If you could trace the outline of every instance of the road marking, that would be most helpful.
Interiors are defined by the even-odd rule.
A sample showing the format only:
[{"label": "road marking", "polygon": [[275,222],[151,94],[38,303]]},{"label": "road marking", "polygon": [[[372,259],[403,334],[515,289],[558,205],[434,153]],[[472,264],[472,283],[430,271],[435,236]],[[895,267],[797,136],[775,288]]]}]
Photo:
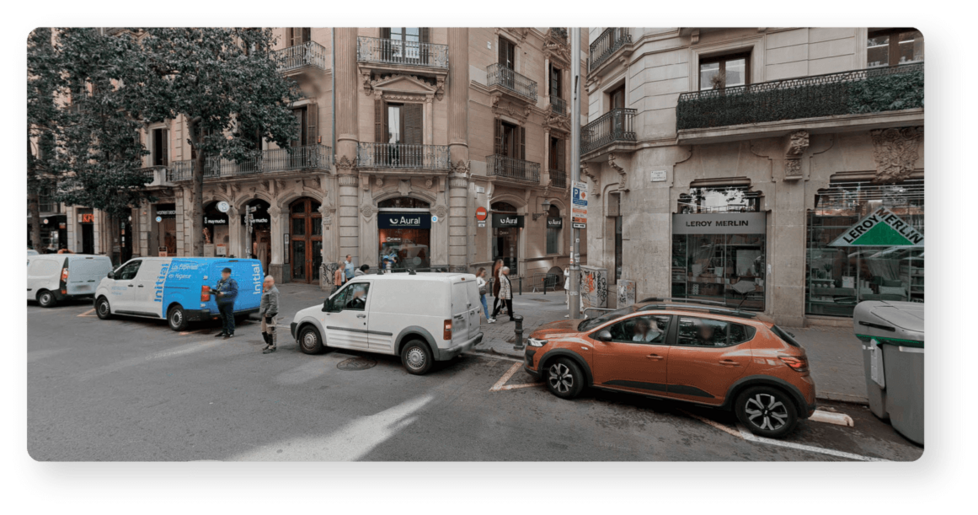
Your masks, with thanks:
[{"label": "road marking", "polygon": [[808,420],[848,427],[854,427],[854,422],[851,417],[843,413],[832,412],[821,410],[816,410]]},{"label": "road marking", "polygon": [[743,439],[748,441],[789,448],[805,451],[824,454],[842,458],[850,459],[859,461],[886,462],[891,461],[884,459],[871,457],[808,445],[794,443],[771,439],[754,435],[739,424],[737,426]]},{"label": "road marking", "polygon": [[91,313],[95,313],[95,309],[93,308],[85,312],[78,315],[76,316],[81,317],[96,317],[98,316]]},{"label": "road marking", "polygon": [[195,330],[179,332],[178,335],[182,336],[189,335],[194,333],[198,333],[202,331],[209,331],[213,328],[203,328]]},{"label": "road marking", "polygon": [[519,363],[514,363],[504,374],[490,389],[490,391],[500,391],[506,383],[516,372],[520,368],[521,364]]},{"label": "road marking", "polygon": [[79,381],[84,381],[122,370],[129,367],[145,364],[156,360],[182,356],[206,350],[223,344],[227,340],[222,339],[187,343],[166,351],[158,352],[151,355],[132,358],[92,369],[80,372],[74,375]]},{"label": "road marking", "polygon": [[689,412],[684,410],[678,410],[681,412],[704,423],[738,438],[742,438],[739,432],[720,423],[695,414]]}]

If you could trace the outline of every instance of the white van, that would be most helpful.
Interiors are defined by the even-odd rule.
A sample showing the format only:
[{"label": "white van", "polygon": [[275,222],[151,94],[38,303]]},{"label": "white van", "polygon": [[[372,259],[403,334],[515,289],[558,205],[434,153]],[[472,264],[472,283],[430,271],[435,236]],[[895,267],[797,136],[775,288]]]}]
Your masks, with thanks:
[{"label": "white van", "polygon": [[52,307],[59,301],[72,298],[92,297],[100,280],[112,270],[112,264],[110,258],[106,256],[75,254],[29,254],[27,265],[27,301],[36,301],[43,307]]},{"label": "white van", "polygon": [[400,273],[356,277],[327,299],[323,304],[301,310],[295,316],[290,328],[302,351],[308,354],[320,353],[327,347],[352,349],[400,356],[407,371],[413,374],[423,374],[429,371],[433,361],[447,361],[470,349],[483,340],[480,319],[481,305],[475,275],[454,273]]}]

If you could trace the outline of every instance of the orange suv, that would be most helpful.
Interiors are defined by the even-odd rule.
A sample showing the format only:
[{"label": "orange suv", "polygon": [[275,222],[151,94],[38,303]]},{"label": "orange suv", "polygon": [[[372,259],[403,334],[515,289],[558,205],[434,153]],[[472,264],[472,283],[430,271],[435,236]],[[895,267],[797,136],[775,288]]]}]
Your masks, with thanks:
[{"label": "orange suv", "polygon": [[815,410],[815,386],[809,372],[806,352],[790,335],[761,314],[689,304],[669,304],[653,300],[606,313],[596,318],[559,321],[542,326],[531,334],[525,352],[524,369],[536,378],[542,378],[551,393],[565,399],[575,398],[587,386],[678,400],[733,410],[741,423],[757,435],[778,438],[791,432],[799,418],[808,418]]}]

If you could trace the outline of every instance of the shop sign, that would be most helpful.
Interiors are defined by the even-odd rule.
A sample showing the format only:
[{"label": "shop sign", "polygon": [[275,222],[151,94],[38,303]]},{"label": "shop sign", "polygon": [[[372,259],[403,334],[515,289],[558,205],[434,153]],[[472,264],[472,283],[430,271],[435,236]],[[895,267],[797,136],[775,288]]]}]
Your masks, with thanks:
[{"label": "shop sign", "polygon": [[587,184],[583,182],[575,182],[572,188],[572,202],[571,211],[573,228],[580,229],[586,228],[588,200],[587,199]]},{"label": "shop sign", "polygon": [[[228,220],[225,218],[211,218],[205,215],[203,221],[204,225],[224,225],[228,223]],[[253,220],[253,223],[257,223],[257,221]]]},{"label": "shop sign", "polygon": [[159,223],[160,222],[162,221],[162,217],[160,216],[156,216],[155,219],[155,221]]},{"label": "shop sign", "polygon": [[223,213],[227,213],[229,211],[230,207],[229,203],[225,201],[220,201],[217,206],[218,210]]},{"label": "shop sign", "polygon": [[560,229],[562,228],[562,217],[547,217],[547,228]]},{"label": "shop sign", "polygon": [[414,229],[430,229],[432,221],[434,217],[426,213],[404,213],[382,212],[378,214],[378,227],[381,229],[399,228]]},{"label": "shop sign", "polygon": [[894,213],[885,207],[880,207],[853,225],[829,245],[835,247],[860,246],[901,246],[924,247],[924,236]]},{"label": "shop sign", "polygon": [[492,227],[495,228],[512,228],[510,227],[520,228],[524,227],[524,216],[521,215],[493,213],[492,218]]},{"label": "shop sign", "polygon": [[93,223],[94,219],[94,217],[93,213],[81,213],[79,219],[80,223]]},{"label": "shop sign", "polygon": [[673,234],[766,234],[766,213],[761,212],[749,213],[736,212],[738,213],[679,214],[673,214]]}]

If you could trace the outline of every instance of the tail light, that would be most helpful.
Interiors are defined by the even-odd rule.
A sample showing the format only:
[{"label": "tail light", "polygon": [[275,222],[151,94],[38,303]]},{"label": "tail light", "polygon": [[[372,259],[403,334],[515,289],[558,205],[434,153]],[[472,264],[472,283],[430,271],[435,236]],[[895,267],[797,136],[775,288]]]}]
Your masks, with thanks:
[{"label": "tail light", "polygon": [[779,355],[779,359],[793,370],[797,372],[808,372],[808,365],[807,358],[803,357],[799,357]]},{"label": "tail light", "polygon": [[61,276],[61,281],[65,281],[66,282],[69,275],[69,269],[67,268],[63,268]]},{"label": "tail light", "polygon": [[452,340],[452,320],[445,320],[444,322],[443,339],[446,340]]},{"label": "tail light", "polygon": [[200,300],[202,302],[206,302],[210,300],[210,290],[209,286],[204,285],[201,289]]},{"label": "tail light", "polygon": [[62,271],[61,275],[60,284],[60,291],[63,295],[67,294],[66,285],[69,274],[69,270],[66,266]]}]

